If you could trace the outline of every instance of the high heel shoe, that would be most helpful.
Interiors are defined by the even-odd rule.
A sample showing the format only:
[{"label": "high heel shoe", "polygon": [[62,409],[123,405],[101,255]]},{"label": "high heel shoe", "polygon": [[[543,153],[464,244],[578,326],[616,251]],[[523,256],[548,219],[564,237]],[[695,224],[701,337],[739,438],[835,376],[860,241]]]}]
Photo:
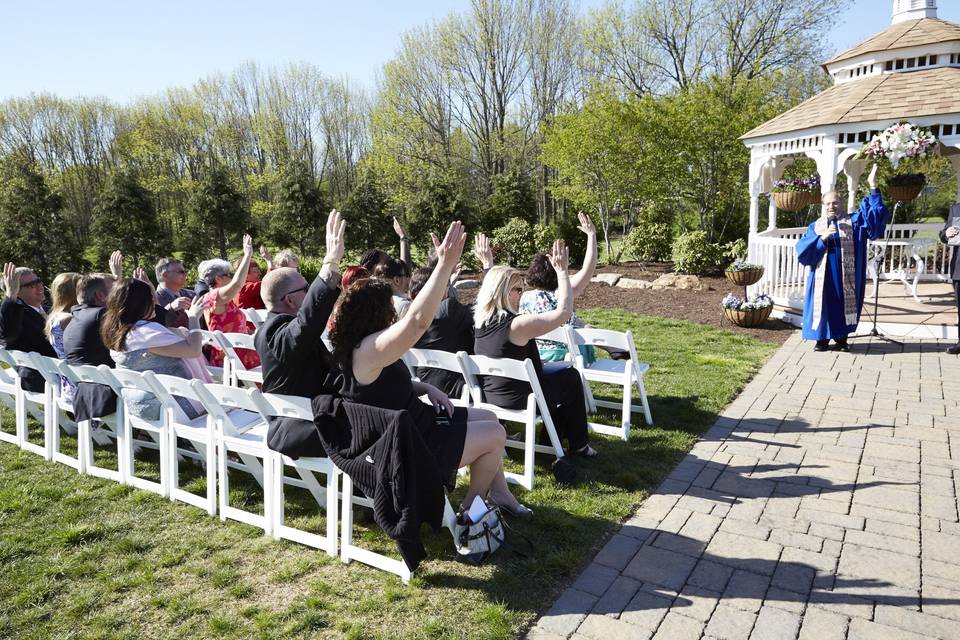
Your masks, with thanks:
[{"label": "high heel shoe", "polygon": [[532,519],[534,515],[534,511],[531,509],[519,503],[516,508],[503,504],[499,504],[488,499],[488,505],[491,507],[497,507],[502,511],[514,517],[521,519]]}]

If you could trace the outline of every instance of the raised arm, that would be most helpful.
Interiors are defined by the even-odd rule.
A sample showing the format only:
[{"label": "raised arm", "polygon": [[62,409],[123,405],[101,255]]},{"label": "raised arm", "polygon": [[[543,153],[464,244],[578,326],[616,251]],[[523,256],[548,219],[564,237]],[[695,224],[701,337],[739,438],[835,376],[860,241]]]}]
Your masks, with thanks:
[{"label": "raised arm", "polygon": [[494,266],[494,256],[489,238],[483,233],[478,233],[475,237],[473,252],[476,257],[480,260],[482,267],[484,273]]},{"label": "raised arm", "polygon": [[417,342],[432,322],[447,287],[450,275],[457,264],[462,253],[466,238],[462,223],[456,221],[451,224],[442,242],[433,236],[434,243],[438,258],[438,263],[424,287],[413,301],[404,317],[385,329],[364,338],[353,355],[353,371],[359,380],[371,380],[376,378],[380,370],[397,360]]},{"label": "raised arm", "polygon": [[557,308],[547,312],[536,314],[526,314],[517,316],[512,320],[510,330],[510,340],[515,344],[522,345],[550,331],[566,322],[570,317],[573,311],[573,298],[568,271],[569,251],[562,240],[556,240],[549,259],[557,274],[558,287],[557,292]]},{"label": "raised arm", "polygon": [[17,340],[20,336],[22,329],[22,322],[24,306],[18,302],[18,297],[20,285],[20,277],[16,272],[16,267],[14,263],[5,263],[3,274],[5,297],[0,306],[0,339],[7,344]]},{"label": "raised arm", "polygon": [[882,196],[877,187],[876,175],[878,170],[875,163],[868,177],[870,192],[867,197],[863,199],[857,211],[850,216],[854,225],[865,227],[868,238],[875,240],[884,234],[889,215],[889,211],[883,202]]},{"label": "raised arm", "polygon": [[259,254],[264,260],[266,264],[267,272],[271,271],[274,267],[272,255],[268,249],[265,245],[260,245],[259,250]]},{"label": "raised arm", "polygon": [[230,282],[225,286],[216,289],[218,305],[224,305],[236,297],[246,280],[248,270],[253,253],[253,243],[251,235],[245,234],[243,237],[243,257]]},{"label": "raised arm", "polygon": [[587,235],[587,246],[582,268],[575,274],[570,277],[570,282],[573,298],[579,297],[587,288],[596,268],[597,260],[597,241],[596,230],[589,216],[579,211],[578,216],[579,223],[578,229]]},{"label": "raised arm", "polygon": [[325,349],[321,340],[321,336],[326,326],[340,292],[340,276],[338,267],[345,250],[345,231],[346,223],[342,220],[339,212],[335,209],[330,212],[326,225],[326,251],[320,272],[310,286],[295,318],[268,337],[268,346],[279,359],[287,361],[298,358],[298,354],[312,353],[313,345],[319,344],[321,349]]},{"label": "raised arm", "polygon": [[409,239],[400,223],[396,217],[393,217],[393,226],[395,233],[399,236],[400,254],[400,260],[412,268],[412,265],[410,257],[410,244]]},{"label": "raised arm", "polygon": [[122,251],[116,250],[111,253],[109,260],[109,271],[114,278],[118,280],[123,277],[123,271],[122,267],[123,261]]}]

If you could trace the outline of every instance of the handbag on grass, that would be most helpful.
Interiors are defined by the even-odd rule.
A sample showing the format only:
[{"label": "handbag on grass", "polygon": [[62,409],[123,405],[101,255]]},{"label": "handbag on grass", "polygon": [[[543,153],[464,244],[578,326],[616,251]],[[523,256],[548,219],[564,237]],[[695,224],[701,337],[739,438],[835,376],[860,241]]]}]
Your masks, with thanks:
[{"label": "handbag on grass", "polygon": [[[458,514],[454,530],[454,541],[458,554],[471,563],[478,565],[484,562],[504,544],[504,524],[499,508],[487,506],[478,496],[468,512]],[[477,509],[477,501],[482,502],[482,507]],[[482,509],[482,514],[478,513]]]}]

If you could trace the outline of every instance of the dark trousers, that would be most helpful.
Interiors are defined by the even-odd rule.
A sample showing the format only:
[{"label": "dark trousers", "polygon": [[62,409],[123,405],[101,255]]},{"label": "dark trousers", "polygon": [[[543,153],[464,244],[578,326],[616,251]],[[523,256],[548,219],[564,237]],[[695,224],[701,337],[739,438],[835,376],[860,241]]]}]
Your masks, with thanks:
[{"label": "dark trousers", "polygon": [[546,401],[550,408],[550,414],[559,437],[568,441],[570,450],[579,450],[588,444],[587,414],[581,376],[574,368],[565,368],[542,376],[541,385]]},{"label": "dark trousers", "polygon": [[[954,288],[958,312],[958,332],[960,332],[960,280],[954,280],[952,281]],[[960,335],[958,335],[958,344],[960,344]]]}]

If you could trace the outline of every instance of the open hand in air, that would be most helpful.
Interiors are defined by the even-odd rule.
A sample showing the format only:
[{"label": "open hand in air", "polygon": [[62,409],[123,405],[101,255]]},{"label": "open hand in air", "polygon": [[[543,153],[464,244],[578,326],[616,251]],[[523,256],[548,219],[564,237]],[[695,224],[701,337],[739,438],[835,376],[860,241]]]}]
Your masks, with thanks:
[{"label": "open hand in air", "polygon": [[877,187],[877,178],[878,166],[875,162],[868,176],[868,185],[871,190],[875,190]]},{"label": "open hand in air", "polygon": [[483,233],[478,233],[475,237],[475,241],[473,251],[474,255],[479,259],[484,270],[488,270],[494,266],[494,256],[489,238]]},{"label": "open hand in air", "polygon": [[243,244],[243,252],[246,257],[252,256],[254,250],[252,237],[248,234],[244,234],[242,242]]},{"label": "open hand in air", "polygon": [[435,233],[431,235],[438,259],[438,265],[443,267],[450,272],[455,268],[462,254],[466,239],[466,234],[463,225],[460,221],[454,221],[450,225],[443,240],[439,240]]},{"label": "open hand in air", "polygon": [[568,270],[569,258],[569,251],[563,240],[557,239],[554,243],[551,254],[548,255],[548,260],[558,274],[564,273]]},{"label": "open hand in air", "polygon": [[592,236],[596,234],[596,229],[590,217],[581,211],[582,212],[578,212],[578,229],[588,236]]},{"label": "open hand in air", "polygon": [[326,251],[324,262],[331,262],[338,265],[344,254],[345,248],[345,223],[339,211],[333,209],[328,216],[326,227]]},{"label": "open hand in air", "polygon": [[109,270],[112,276],[117,279],[122,279],[122,270],[123,256],[122,251],[116,250],[111,253],[109,260]]},{"label": "open hand in air", "polygon": [[16,272],[16,264],[9,262],[4,265],[4,272],[3,276],[4,280],[4,287],[7,297],[15,301],[18,296],[20,285],[20,277]]}]

